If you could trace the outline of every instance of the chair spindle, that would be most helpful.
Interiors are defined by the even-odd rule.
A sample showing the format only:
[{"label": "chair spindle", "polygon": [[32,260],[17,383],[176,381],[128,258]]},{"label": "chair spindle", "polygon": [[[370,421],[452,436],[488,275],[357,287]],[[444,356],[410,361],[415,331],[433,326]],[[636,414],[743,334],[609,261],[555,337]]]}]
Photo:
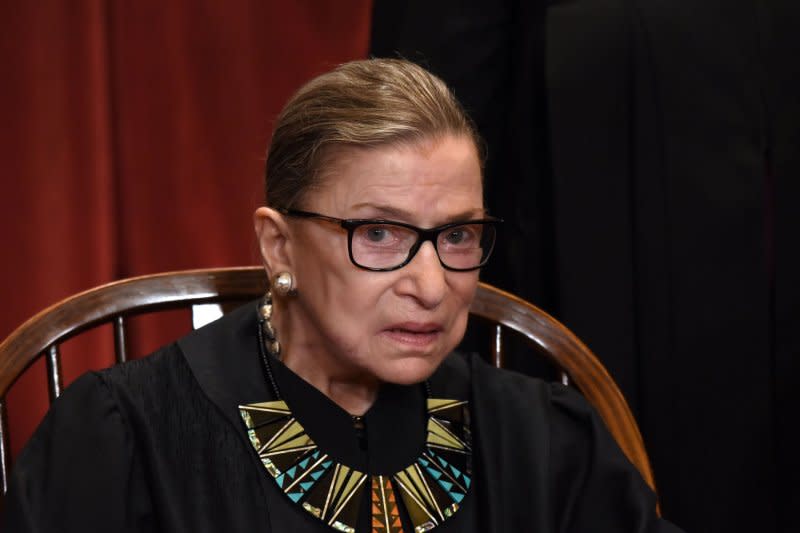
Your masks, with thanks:
[{"label": "chair spindle", "polygon": [[492,350],[492,361],[495,367],[499,368],[503,368],[504,364],[503,345],[503,333],[501,324],[496,324],[495,329]]},{"label": "chair spindle", "polygon": [[123,316],[120,315],[114,318],[114,340],[115,356],[117,364],[127,361],[126,324]]},{"label": "chair spindle", "polygon": [[60,355],[58,345],[52,344],[46,351],[46,355],[48,386],[49,397],[51,403],[55,401],[62,392],[62,381]]},{"label": "chair spindle", "polygon": [[2,494],[6,494],[8,487],[8,478],[10,463],[10,440],[8,430],[8,425],[6,403],[6,398],[0,398],[0,489],[2,489]]}]

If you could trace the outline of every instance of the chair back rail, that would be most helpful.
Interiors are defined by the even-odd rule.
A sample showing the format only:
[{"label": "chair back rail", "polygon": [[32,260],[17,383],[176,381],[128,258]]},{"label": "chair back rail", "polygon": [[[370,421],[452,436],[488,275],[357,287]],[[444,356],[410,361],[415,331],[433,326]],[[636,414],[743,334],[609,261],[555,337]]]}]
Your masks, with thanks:
[{"label": "chair back rail", "polygon": [[[121,280],[74,295],[40,312],[22,325],[0,344],[0,484],[3,496],[7,490],[8,470],[10,465],[7,417],[6,393],[19,376],[41,355],[47,360],[48,391],[51,402],[61,393],[62,385],[59,345],[73,336],[104,323],[112,323],[116,361],[123,362],[128,358],[126,347],[126,317],[161,310],[192,307],[198,309],[214,302],[224,307],[257,298],[266,291],[267,281],[262,267],[235,267],[171,272]],[[484,283],[480,283],[470,313],[495,323],[490,355],[492,363],[500,368],[503,364],[503,338],[507,329],[521,334],[532,346],[560,369],[563,382],[571,381],[595,408],[622,449],[650,486],[655,488],[652,472],[637,425],[621,393],[607,371],[587,347],[559,322],[531,304],[511,294]]]}]

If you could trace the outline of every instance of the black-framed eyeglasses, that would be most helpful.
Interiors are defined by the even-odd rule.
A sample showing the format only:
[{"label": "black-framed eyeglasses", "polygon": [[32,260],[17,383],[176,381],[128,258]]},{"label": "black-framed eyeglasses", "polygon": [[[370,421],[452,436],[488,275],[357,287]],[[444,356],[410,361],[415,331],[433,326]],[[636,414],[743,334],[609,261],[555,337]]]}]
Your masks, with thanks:
[{"label": "black-framed eyeglasses", "polygon": [[337,224],[348,232],[348,251],[351,262],[357,267],[372,271],[392,271],[407,265],[414,257],[424,242],[429,241],[433,244],[441,264],[446,269],[453,271],[469,271],[478,269],[486,264],[494,247],[496,236],[496,226],[503,220],[495,217],[453,222],[429,229],[425,229],[401,222],[381,219],[343,219],[297,209],[278,209],[282,214],[293,217],[323,220]]}]

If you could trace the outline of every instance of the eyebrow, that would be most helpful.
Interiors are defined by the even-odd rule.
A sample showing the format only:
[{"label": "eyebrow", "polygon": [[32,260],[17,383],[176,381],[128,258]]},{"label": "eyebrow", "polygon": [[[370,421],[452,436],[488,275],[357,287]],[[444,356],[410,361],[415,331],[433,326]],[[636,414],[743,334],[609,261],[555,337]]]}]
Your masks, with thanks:
[{"label": "eyebrow", "polygon": [[[354,205],[352,208],[357,210],[366,208],[375,212],[377,216],[400,221],[410,221],[413,217],[413,213],[403,209],[392,206],[376,204],[366,202]],[[486,208],[471,208],[447,217],[451,221],[465,220],[473,218],[477,216],[485,216],[487,212]]]}]

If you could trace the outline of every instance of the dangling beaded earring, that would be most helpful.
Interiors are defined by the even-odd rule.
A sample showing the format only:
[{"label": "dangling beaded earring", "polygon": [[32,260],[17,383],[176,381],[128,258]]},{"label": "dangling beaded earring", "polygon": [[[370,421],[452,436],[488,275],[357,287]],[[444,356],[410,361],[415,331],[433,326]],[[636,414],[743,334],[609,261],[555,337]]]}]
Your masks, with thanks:
[{"label": "dangling beaded earring", "polygon": [[259,308],[259,312],[262,331],[264,335],[263,342],[268,354],[280,360],[280,353],[281,349],[280,344],[277,339],[275,328],[271,323],[271,318],[273,310],[272,293],[268,289],[263,299]]},{"label": "dangling beaded earring", "polygon": [[288,296],[295,293],[293,276],[288,272],[284,271],[277,274],[272,281],[272,289],[266,292],[259,309],[261,327],[264,337],[263,342],[268,354],[280,360],[281,347],[277,337],[276,331],[271,322],[273,308],[272,291],[283,297]]}]

